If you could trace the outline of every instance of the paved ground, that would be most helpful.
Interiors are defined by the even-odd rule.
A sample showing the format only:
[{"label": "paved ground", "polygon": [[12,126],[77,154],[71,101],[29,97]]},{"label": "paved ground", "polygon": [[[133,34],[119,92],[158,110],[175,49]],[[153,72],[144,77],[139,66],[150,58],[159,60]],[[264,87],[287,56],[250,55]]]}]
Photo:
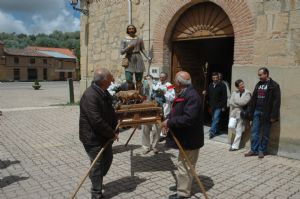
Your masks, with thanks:
[{"label": "paved ground", "polygon": [[[0,110],[3,110],[3,116],[0,116],[0,199],[13,198],[68,198],[89,166],[89,161],[78,138],[78,123],[79,111],[77,106],[48,106],[55,104],[66,104],[68,100],[68,88],[66,82],[41,82],[43,90],[35,91],[31,88],[31,83],[0,83]],[[235,152],[229,152],[227,144],[206,140],[205,147],[201,150],[199,160],[197,164],[197,171],[205,185],[209,198],[231,199],[240,198],[300,198],[300,161],[273,156],[268,156],[262,160],[258,160],[257,157],[244,158],[243,154],[247,150],[242,150]],[[171,192],[167,189],[175,183],[176,162],[177,150],[166,150],[162,143],[160,147],[162,152],[155,156],[151,153],[147,155],[142,155],[140,132],[136,133],[129,146],[125,149],[124,145],[131,132],[125,131],[120,134],[120,142],[114,143],[114,159],[113,164],[108,174],[105,178],[105,198],[166,198]],[[90,183],[88,179],[78,194],[78,198],[89,198],[89,191]],[[193,190],[193,198],[204,198],[195,184]],[[75,81],[75,100],[79,100],[79,85]]]},{"label": "paved ground", "polygon": [[[10,109],[14,109],[22,107],[41,107],[60,104],[65,104],[69,102],[69,94],[68,85],[67,81],[56,81],[52,82],[40,82],[41,86],[41,90],[34,90],[32,87],[32,82],[8,82],[0,83],[0,110]],[[79,82],[74,81],[74,85],[75,101],[79,101]]]},{"label": "paved ground", "polygon": [[[75,188],[81,177],[88,168],[89,162],[81,144],[78,140],[78,106],[69,107],[53,107],[46,109],[33,109],[14,111],[6,111],[0,118],[0,198],[68,198]],[[274,156],[266,156],[262,161],[256,157],[244,158],[243,154],[247,150],[242,150],[235,152],[229,152],[227,144],[206,140],[204,148],[200,151],[200,156],[197,166],[197,171],[205,185],[209,198],[231,199],[240,198],[300,198],[300,161]],[[166,150],[160,145],[162,152],[157,155],[149,154],[144,156],[140,147],[140,131],[135,134],[128,148],[123,146],[130,133],[129,131],[121,132],[120,141],[114,144],[114,159],[113,164],[108,174],[105,178],[105,194],[107,198],[166,198],[171,192],[167,188],[175,183],[174,177],[177,151],[173,150]],[[78,198],[89,198],[89,191],[90,183],[88,179],[78,194]],[[195,185],[193,189],[194,198],[204,198]]]}]

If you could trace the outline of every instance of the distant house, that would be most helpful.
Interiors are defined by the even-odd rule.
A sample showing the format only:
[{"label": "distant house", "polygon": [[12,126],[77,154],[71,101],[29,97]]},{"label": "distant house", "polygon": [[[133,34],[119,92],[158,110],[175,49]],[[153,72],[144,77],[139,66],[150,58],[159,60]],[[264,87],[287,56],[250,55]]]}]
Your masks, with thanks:
[{"label": "distant house", "polygon": [[60,48],[37,47],[33,46],[26,47],[25,49],[21,49],[5,48],[4,44],[0,41],[0,81],[24,81],[43,80],[54,81],[61,80],[59,81],[65,80],[68,78],[73,78],[73,80],[77,80],[79,68],[78,66],[76,57],[72,51],[68,49]]}]

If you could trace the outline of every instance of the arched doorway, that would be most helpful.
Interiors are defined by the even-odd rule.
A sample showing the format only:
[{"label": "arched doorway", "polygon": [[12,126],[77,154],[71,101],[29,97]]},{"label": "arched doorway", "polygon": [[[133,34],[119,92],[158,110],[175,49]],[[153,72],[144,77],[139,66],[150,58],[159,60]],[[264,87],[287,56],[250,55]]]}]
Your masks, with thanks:
[{"label": "arched doorway", "polygon": [[[174,76],[178,71],[183,70],[188,71],[192,77],[194,87],[201,93],[208,86],[211,81],[211,72],[219,72],[223,74],[225,80],[231,85],[231,75],[233,62],[234,38],[234,34],[233,27],[227,15],[222,8],[215,4],[210,2],[203,3],[200,3],[191,7],[180,16],[173,30],[172,39],[172,81]],[[228,112],[221,117],[223,117],[222,122],[220,126],[222,130],[227,132],[227,126]],[[205,120],[207,124],[210,124],[210,117],[207,104],[205,106]],[[205,67],[207,64],[207,74]]]}]

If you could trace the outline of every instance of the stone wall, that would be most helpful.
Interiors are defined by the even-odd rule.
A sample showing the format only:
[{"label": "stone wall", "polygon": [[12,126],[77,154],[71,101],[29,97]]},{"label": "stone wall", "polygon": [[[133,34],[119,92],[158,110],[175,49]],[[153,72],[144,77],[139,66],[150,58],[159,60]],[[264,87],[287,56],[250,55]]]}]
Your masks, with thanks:
[{"label": "stone wall", "polygon": [[[94,1],[88,6],[90,11],[90,16],[81,16],[81,83],[81,90],[84,90],[88,84],[89,85],[93,75],[93,70],[98,67],[103,67],[110,68],[116,79],[120,80],[124,79],[123,68],[121,67],[120,44],[121,40],[126,36],[126,28],[128,24],[128,8],[127,1]],[[133,23],[137,28],[137,35],[144,38],[146,49],[148,49],[148,43],[146,38],[148,38],[145,21],[145,6],[147,5],[146,1],[132,1],[132,6],[133,14],[132,18]],[[86,7],[83,0],[82,6]]]},{"label": "stone wall", "polygon": [[[298,131],[300,127],[298,120],[300,115],[297,110],[300,106],[300,92],[297,86],[298,85],[300,54],[300,0],[210,0],[225,11],[232,23],[235,37],[234,52],[234,62],[232,76],[233,81],[239,78],[244,79],[248,88],[253,89],[257,80],[257,69],[262,66],[269,67],[271,77],[280,84],[282,92],[281,121],[274,126],[271,143],[273,152],[283,155],[300,159],[300,135]],[[116,78],[122,78],[123,70],[120,65],[121,58],[119,54],[120,41],[125,35],[125,30],[128,23],[127,8],[127,1],[122,1],[92,1],[89,5],[90,17],[81,16],[81,92],[90,84],[94,67],[107,67],[111,69]],[[138,27],[138,35],[143,37],[147,49],[150,34],[150,46],[153,46],[154,52],[153,66],[158,66],[167,72],[171,73],[171,58],[172,46],[171,37],[174,25],[183,12],[190,7],[201,2],[208,2],[204,0],[151,0],[150,21],[150,32],[149,28],[149,0],[133,0],[133,23]],[[82,0],[82,9],[87,7],[86,0]]]},{"label": "stone wall", "polygon": [[270,76],[281,85],[281,118],[280,123],[276,124],[272,131],[271,140],[272,149],[280,155],[300,159],[300,136],[297,130],[300,128],[299,119],[299,111],[296,110],[300,107],[300,91],[298,87],[298,77],[300,74],[299,62],[300,50],[300,1],[295,0],[291,1],[287,0],[269,0],[271,1],[256,0],[250,4],[248,3],[250,9],[255,20],[255,31],[254,54],[253,64],[244,66],[246,65],[235,64],[233,67],[233,80],[239,78],[245,79],[247,85],[253,89],[257,80],[256,75],[258,67],[267,66],[270,70]]}]

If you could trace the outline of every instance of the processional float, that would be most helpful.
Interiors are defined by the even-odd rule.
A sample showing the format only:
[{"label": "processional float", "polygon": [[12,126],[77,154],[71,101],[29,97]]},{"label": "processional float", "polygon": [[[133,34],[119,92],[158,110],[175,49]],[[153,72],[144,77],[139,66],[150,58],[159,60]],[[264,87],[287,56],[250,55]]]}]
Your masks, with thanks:
[{"label": "processional float", "polygon": [[[158,106],[156,102],[150,101],[145,101],[143,102],[142,98],[136,90],[131,90],[129,91],[120,91],[117,96],[120,104],[115,107],[116,113],[119,119],[118,124],[115,130],[116,131],[121,127],[133,127],[133,131],[126,142],[125,147],[126,147],[139,126],[144,125],[154,124],[161,125],[162,117],[163,116],[162,112],[162,108]],[[180,143],[171,130],[170,133],[179,149],[180,152],[183,156],[189,168],[189,172],[191,172],[191,175],[195,177],[197,184],[202,192],[206,198],[208,198],[205,189],[198,176],[194,168]],[[94,160],[91,164],[88,170],[80,182],[76,189],[71,198],[73,199],[86,179],[95,164],[101,156],[103,152],[110,143],[115,141],[112,139],[107,141],[107,142],[102,148]]]}]

